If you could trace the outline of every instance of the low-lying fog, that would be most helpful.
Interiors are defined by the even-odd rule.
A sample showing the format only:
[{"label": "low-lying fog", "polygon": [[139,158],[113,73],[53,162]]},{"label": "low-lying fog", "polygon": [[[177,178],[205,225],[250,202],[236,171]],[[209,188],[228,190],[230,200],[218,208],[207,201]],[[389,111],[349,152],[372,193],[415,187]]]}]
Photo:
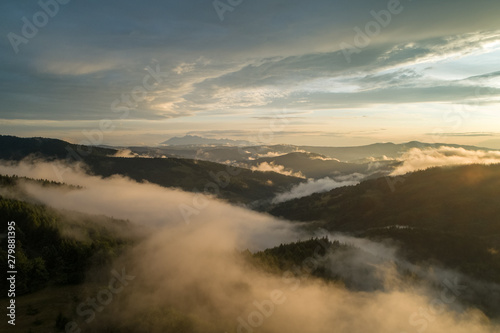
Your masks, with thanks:
[{"label": "low-lying fog", "polygon": [[[492,324],[479,310],[467,308],[461,304],[461,296],[466,294],[468,286],[460,275],[446,270],[426,268],[411,268],[428,277],[429,284],[410,285],[402,280],[394,265],[404,264],[404,260],[397,258],[395,249],[386,244],[379,244],[342,235],[328,235],[333,239],[352,244],[361,250],[352,253],[334,254],[309,258],[304,264],[302,271],[319,263],[327,264],[331,271],[365,288],[357,291],[338,283],[328,283],[299,274],[273,275],[262,271],[245,262],[238,253],[247,248],[254,251],[301,239],[309,239],[312,235],[301,230],[300,225],[231,205],[212,198],[150,184],[138,183],[122,177],[102,178],[88,175],[78,166],[67,166],[42,162],[24,162],[18,165],[4,163],[0,168],[0,174],[15,175],[59,181],[58,172],[66,184],[81,185],[81,189],[63,189],[56,187],[43,187],[30,183],[23,183],[23,188],[31,197],[54,208],[94,214],[102,214],[130,221],[151,230],[148,236],[135,246],[125,258],[120,258],[114,265],[120,272],[122,267],[134,278],[115,301],[99,314],[94,327],[138,327],[149,332],[162,332],[165,325],[164,309],[171,309],[188,314],[209,331],[264,332],[420,332],[453,332],[460,333],[499,332],[500,326]],[[319,230],[315,236],[325,235]]]}]

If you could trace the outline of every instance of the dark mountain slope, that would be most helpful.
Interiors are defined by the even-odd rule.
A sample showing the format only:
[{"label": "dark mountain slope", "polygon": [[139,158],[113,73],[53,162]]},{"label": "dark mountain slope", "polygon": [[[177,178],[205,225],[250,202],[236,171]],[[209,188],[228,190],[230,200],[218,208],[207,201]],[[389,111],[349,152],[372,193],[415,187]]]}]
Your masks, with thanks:
[{"label": "dark mountain slope", "polygon": [[391,239],[398,244],[402,254],[415,263],[428,262],[437,262],[477,278],[500,283],[500,165],[470,165],[444,168],[434,168],[394,178],[382,178],[365,181],[356,186],[344,187],[279,204],[270,209],[271,214],[292,220],[313,222],[310,227],[321,227],[331,231],[340,231],[377,240]]},{"label": "dark mountain slope", "polygon": [[[282,216],[292,220],[307,221],[323,221],[325,227],[331,230],[354,231],[400,225],[484,236],[500,235],[500,165],[470,165],[445,168],[434,168],[394,178],[382,178],[366,181],[356,186],[338,188],[326,193],[317,194],[276,205],[270,211],[273,215]],[[391,188],[390,183],[396,186]]]},{"label": "dark mountain slope", "polygon": [[[138,181],[146,181],[167,187],[177,187],[187,191],[204,192],[207,187],[208,192],[231,202],[248,204],[254,201],[272,199],[278,191],[282,191],[303,180],[299,178],[291,177],[272,172],[251,171],[244,168],[231,168],[231,175],[228,171],[228,166],[213,162],[175,158],[126,158],[112,157],[119,151],[112,149],[74,145],[60,140],[40,138],[20,138],[8,136],[0,136],[0,159],[18,161],[30,156],[48,160],[64,160],[68,162],[84,162],[93,174],[106,177],[116,174],[126,176]],[[222,176],[217,180],[215,175],[221,175],[222,172],[229,177],[229,184],[225,185],[226,180]],[[213,184],[218,182],[219,187],[214,191]]]},{"label": "dark mountain slope", "polygon": [[62,140],[36,137],[37,138],[22,138],[11,136],[2,136],[0,138],[0,159],[9,160],[14,160],[18,161],[30,155],[37,157],[48,159],[78,159],[77,156],[85,156],[91,154],[95,156],[104,156],[116,154],[118,150],[105,148],[84,146],[71,144]]},{"label": "dark mountain slope", "polygon": [[[157,158],[130,158],[96,157],[92,156],[85,159],[85,161],[93,173],[106,177],[116,174],[124,175],[138,181],[145,180],[166,187],[177,187],[187,191],[200,192],[207,192],[234,203],[249,203],[255,201],[273,198],[276,192],[285,190],[294,184],[299,183],[302,179],[283,175],[272,172],[259,172],[241,168],[234,168],[236,175],[229,175],[226,165],[205,161],[170,158],[165,159]],[[229,182],[226,186],[226,178],[222,177],[217,179],[215,175],[222,173],[228,176]],[[214,184],[218,184],[217,190],[214,190]]]}]

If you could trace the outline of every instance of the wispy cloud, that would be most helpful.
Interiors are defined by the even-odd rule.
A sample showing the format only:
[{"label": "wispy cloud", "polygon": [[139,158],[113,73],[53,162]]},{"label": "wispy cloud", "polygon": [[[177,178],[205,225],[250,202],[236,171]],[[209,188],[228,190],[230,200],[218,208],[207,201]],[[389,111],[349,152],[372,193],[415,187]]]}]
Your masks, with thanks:
[{"label": "wispy cloud", "polygon": [[[500,133],[490,132],[466,132],[460,133],[461,132],[452,133],[454,132],[450,133],[439,133],[440,136],[457,137],[486,137],[499,136],[500,134]],[[434,135],[436,134],[429,133],[426,135]]]},{"label": "wispy cloud", "polygon": [[338,181],[333,179],[329,177],[324,178],[315,180],[316,179],[308,179],[306,183],[301,183],[293,187],[290,191],[283,193],[278,194],[273,200],[273,203],[279,203],[299,198],[308,196],[314,193],[320,193],[329,191],[333,189],[345,186],[355,185],[360,182],[357,180],[350,180]]},{"label": "wispy cloud", "polygon": [[267,163],[269,162],[263,162],[255,166],[251,166],[251,170],[255,171],[270,172],[274,172],[289,176],[292,176],[300,178],[307,178],[299,171],[300,172],[295,172],[292,170],[288,170],[282,165],[276,164],[273,162]]}]

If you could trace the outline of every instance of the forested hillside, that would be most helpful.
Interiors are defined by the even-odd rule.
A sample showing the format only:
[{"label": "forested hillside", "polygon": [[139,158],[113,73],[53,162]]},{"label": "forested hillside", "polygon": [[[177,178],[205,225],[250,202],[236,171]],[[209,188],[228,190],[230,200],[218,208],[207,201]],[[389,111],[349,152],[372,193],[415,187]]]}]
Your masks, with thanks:
[{"label": "forested hillside", "polygon": [[300,178],[288,176],[273,172],[262,172],[205,161],[177,158],[149,158],[137,157],[133,158],[113,157],[119,150],[96,147],[74,145],[60,140],[41,138],[20,138],[9,136],[0,136],[0,159],[18,161],[28,156],[49,161],[58,160],[71,163],[82,162],[87,166],[90,173],[100,176],[107,177],[114,175],[126,176],[139,182],[146,181],[166,187],[175,187],[192,192],[202,192],[210,194],[233,203],[248,204],[258,201],[269,200],[273,198],[277,192],[284,191],[304,180]]},{"label": "forested hillside", "polygon": [[[90,267],[102,267],[107,265],[133,242],[132,231],[117,233],[118,228],[134,228],[130,223],[103,216],[94,216],[72,212],[60,212],[45,206],[0,196],[0,216],[6,221],[15,221],[15,234],[16,244],[15,253],[17,274],[16,287],[17,296],[39,290],[47,286],[54,285],[79,284],[84,281],[86,273]],[[13,190],[18,180],[17,177],[10,177],[0,176],[0,188]],[[1,238],[0,243],[0,257],[3,263],[7,263],[7,238]],[[6,294],[7,284],[6,280],[2,280],[1,284],[2,294]],[[66,185],[40,181],[38,183],[54,186],[64,186]],[[1,233],[7,234],[7,222],[3,222]]]},{"label": "forested hillside", "polygon": [[269,212],[274,215],[297,221],[310,221],[312,227],[321,227],[331,231],[340,231],[379,240],[391,239],[399,245],[401,253],[412,261],[422,263],[437,262],[477,278],[500,283],[500,165],[471,165],[466,166],[431,169],[393,178],[382,178],[365,181],[356,186],[344,187],[275,205]]},{"label": "forested hillside", "polygon": [[398,225],[484,236],[500,235],[500,165],[469,165],[443,168],[434,168],[397,177],[387,177],[364,181],[360,185],[338,188],[325,193],[320,193],[275,205],[269,211],[274,215],[298,221],[321,221],[323,226],[329,230],[356,231]]}]

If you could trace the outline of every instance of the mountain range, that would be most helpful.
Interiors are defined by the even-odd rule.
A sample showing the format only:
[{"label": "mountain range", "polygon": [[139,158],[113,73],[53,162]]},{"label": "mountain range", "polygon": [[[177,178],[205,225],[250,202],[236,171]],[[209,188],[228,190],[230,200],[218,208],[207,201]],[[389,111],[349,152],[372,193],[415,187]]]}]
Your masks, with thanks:
[{"label": "mountain range", "polygon": [[252,144],[247,141],[242,140],[220,139],[216,139],[206,138],[195,135],[186,135],[182,137],[173,137],[161,143],[161,145],[178,146],[206,145],[218,146],[219,145],[225,146],[229,145],[238,146],[247,146]]}]

